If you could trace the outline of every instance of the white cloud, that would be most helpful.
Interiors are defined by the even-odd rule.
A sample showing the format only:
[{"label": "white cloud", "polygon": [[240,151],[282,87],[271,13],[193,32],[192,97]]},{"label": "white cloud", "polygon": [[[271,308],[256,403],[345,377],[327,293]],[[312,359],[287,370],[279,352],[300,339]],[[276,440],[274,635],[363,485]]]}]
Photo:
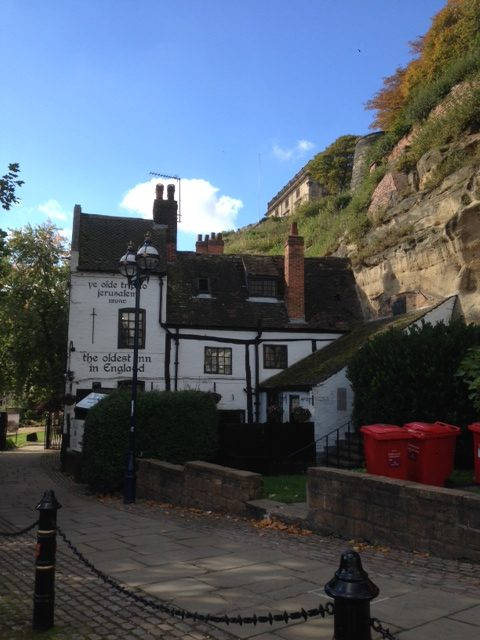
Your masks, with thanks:
[{"label": "white cloud", "polygon": [[297,159],[302,157],[307,152],[311,150],[316,145],[312,142],[304,139],[300,139],[292,148],[281,148],[278,144],[274,144],[272,151],[274,156],[278,159],[282,161],[286,161],[292,159]]},{"label": "white cloud", "polygon": [[[217,232],[234,228],[237,215],[244,203],[240,200],[226,195],[219,195],[219,189],[205,179],[181,179],[181,221],[179,225],[179,230],[192,233],[204,233]],[[159,183],[167,184],[171,182],[176,185],[176,197],[178,201],[178,182],[167,180],[154,179],[149,181],[137,184],[126,193],[119,206],[129,211],[139,213],[145,218],[152,218],[153,201],[155,197],[155,185]]]},{"label": "white cloud", "polygon": [[315,145],[310,141],[303,139],[298,141],[297,146],[299,150],[299,151],[306,152],[312,149]]},{"label": "white cloud", "polygon": [[42,204],[38,205],[38,210],[46,215],[49,219],[56,220],[65,221],[70,217],[63,209],[58,201],[54,199],[50,199]]},{"label": "white cloud", "polygon": [[70,243],[72,239],[72,228],[70,227],[66,228],[59,229],[59,234],[64,237],[67,242]]}]

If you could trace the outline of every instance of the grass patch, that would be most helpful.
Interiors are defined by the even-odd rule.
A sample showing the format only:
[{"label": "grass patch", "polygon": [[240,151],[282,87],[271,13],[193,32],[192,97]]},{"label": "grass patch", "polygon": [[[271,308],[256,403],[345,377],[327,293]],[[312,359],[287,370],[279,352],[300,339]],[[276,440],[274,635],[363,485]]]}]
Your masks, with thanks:
[{"label": "grass patch", "polygon": [[[7,437],[7,449],[11,449],[18,448],[31,444],[35,444],[35,442],[31,442],[27,441],[27,433],[21,433],[16,435],[10,436]],[[45,433],[46,432],[42,431],[37,432],[37,443],[43,443],[45,439]]]},{"label": "grass patch", "polygon": [[474,483],[474,474],[473,470],[467,470],[455,469],[447,480],[446,486],[451,487],[460,488]]},{"label": "grass patch", "polygon": [[459,138],[464,131],[478,131],[480,127],[480,89],[474,87],[468,94],[452,100],[450,104],[446,106],[446,110],[443,115],[427,119],[413,139],[409,151],[400,158],[397,163],[397,169],[407,172],[414,168],[419,159],[430,149],[439,148]]},{"label": "grass patch", "polygon": [[328,255],[335,251],[343,240],[357,241],[365,236],[371,225],[367,212],[373,191],[386,172],[383,165],[367,176],[352,196],[347,192],[321,198],[301,205],[289,216],[282,218],[272,217],[264,219],[257,224],[235,232],[231,231],[223,232],[225,243],[225,253],[232,254],[282,255],[291,223],[297,222],[299,234],[305,238],[305,256],[312,257]]},{"label": "grass patch", "polygon": [[306,502],[306,475],[280,475],[278,476],[263,476],[263,497],[268,499],[286,503]]}]

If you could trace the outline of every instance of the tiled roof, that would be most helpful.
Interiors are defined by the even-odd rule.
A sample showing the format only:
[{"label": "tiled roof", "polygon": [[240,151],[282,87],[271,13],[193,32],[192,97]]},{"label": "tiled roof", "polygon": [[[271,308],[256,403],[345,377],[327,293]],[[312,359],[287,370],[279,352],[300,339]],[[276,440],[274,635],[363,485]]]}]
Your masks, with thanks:
[{"label": "tiled roof", "polygon": [[[125,253],[130,239],[135,248],[142,244],[146,233],[150,231],[152,244],[158,249],[161,259],[160,272],[167,272],[167,323],[172,326],[218,328],[257,329],[260,322],[264,328],[286,329],[304,329],[336,333],[346,331],[361,320],[362,316],[353,274],[348,260],[343,258],[305,258],[305,323],[290,323],[284,299],[284,256],[222,255],[204,255],[191,252],[178,252],[176,261],[166,265],[165,227],[145,219],[82,213],[79,207],[75,210],[72,249],[79,252],[78,270],[86,271],[117,272],[120,257]],[[248,299],[247,280],[249,276],[276,277],[278,285],[278,302],[255,302]],[[198,295],[198,278],[209,278],[211,298]]]},{"label": "tiled roof", "polygon": [[[167,323],[176,326],[255,329],[261,321],[263,328],[303,328],[329,332],[340,332],[348,330],[362,318],[360,306],[356,291],[355,282],[348,260],[341,258],[305,258],[305,324],[290,324],[283,298],[283,256],[224,255],[198,255],[188,252],[180,252],[175,263],[168,265]],[[247,275],[277,276],[279,285],[279,302],[254,302],[248,300]],[[209,278],[212,298],[197,297],[198,278]]]},{"label": "tiled roof", "polygon": [[284,370],[261,383],[263,389],[301,389],[310,388],[322,382],[345,367],[353,356],[367,340],[380,333],[394,327],[402,329],[422,318],[432,308],[428,308],[396,316],[371,321],[360,324],[350,333],[343,336]]},{"label": "tiled roof", "polygon": [[165,246],[165,227],[154,224],[153,220],[125,217],[81,213],[76,211],[74,223],[74,235],[72,239],[72,249],[79,250],[79,260],[78,269],[88,271],[95,271],[114,272],[118,271],[119,258],[125,254],[129,242],[132,241],[135,249],[143,243],[146,233],[150,231],[152,244],[158,250],[161,261],[159,272],[165,272],[166,251]]}]

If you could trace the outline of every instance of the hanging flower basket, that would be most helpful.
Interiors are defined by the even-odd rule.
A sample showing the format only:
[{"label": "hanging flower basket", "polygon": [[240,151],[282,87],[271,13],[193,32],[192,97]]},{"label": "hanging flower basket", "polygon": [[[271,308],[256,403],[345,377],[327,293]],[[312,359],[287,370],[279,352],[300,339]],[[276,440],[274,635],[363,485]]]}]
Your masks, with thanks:
[{"label": "hanging flower basket", "polygon": [[221,394],[214,392],[208,392],[208,396],[209,394],[217,405],[220,401],[222,397]]},{"label": "hanging flower basket", "polygon": [[301,407],[296,407],[292,412],[292,418],[294,422],[298,422],[301,423],[306,422],[310,419],[311,415],[311,413],[308,409]]}]

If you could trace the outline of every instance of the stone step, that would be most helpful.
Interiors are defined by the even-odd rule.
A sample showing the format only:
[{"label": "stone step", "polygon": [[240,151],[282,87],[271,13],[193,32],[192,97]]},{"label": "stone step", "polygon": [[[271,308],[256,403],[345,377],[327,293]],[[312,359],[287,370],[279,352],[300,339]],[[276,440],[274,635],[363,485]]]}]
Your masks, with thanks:
[{"label": "stone step", "polygon": [[308,512],[307,503],[296,503],[288,504],[266,499],[248,501],[246,504],[247,510],[247,515],[255,519],[270,518],[288,525],[294,525],[305,529]]}]

